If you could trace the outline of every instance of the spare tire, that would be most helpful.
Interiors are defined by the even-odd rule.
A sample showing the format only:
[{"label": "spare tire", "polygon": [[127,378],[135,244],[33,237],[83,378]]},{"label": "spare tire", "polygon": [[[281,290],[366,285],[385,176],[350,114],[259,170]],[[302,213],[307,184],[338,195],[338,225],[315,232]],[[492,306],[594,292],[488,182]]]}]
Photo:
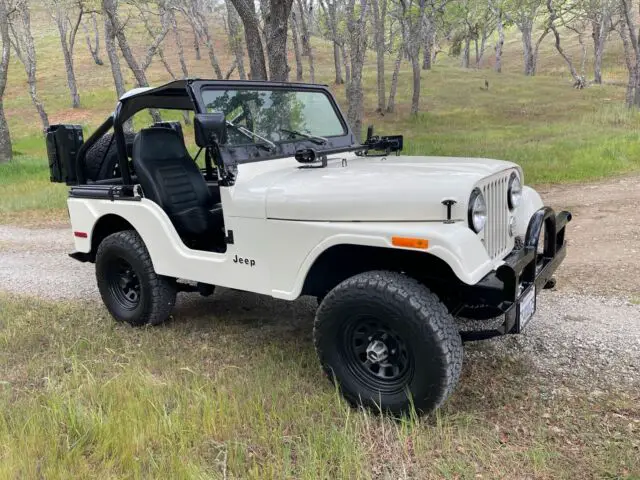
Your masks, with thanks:
[{"label": "spare tire", "polygon": [[[84,171],[87,180],[95,181],[121,177],[120,170],[117,159],[117,149],[115,140],[111,132],[102,136],[86,153]],[[125,133],[125,139],[128,151],[133,143],[134,137],[134,133]]]}]

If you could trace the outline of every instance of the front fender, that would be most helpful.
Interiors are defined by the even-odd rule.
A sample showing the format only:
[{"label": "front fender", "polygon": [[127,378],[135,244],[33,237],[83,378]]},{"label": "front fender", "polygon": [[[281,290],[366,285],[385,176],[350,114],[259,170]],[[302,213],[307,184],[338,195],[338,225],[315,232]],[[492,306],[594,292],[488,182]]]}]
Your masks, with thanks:
[{"label": "front fender", "polygon": [[275,288],[272,295],[282,298],[295,298],[300,294],[306,277],[316,260],[326,251],[332,247],[340,245],[349,245],[379,247],[397,249],[392,243],[392,237],[397,236],[427,239],[430,244],[426,250],[403,248],[421,254],[428,254],[437,257],[447,263],[455,274],[463,283],[474,285],[496,266],[488,255],[478,236],[463,222],[447,224],[441,222],[371,223],[355,223],[338,222],[332,223],[302,222],[290,222],[300,229],[324,229],[323,238],[315,244],[306,256],[300,267],[292,290]]},{"label": "front fender", "polygon": [[516,236],[525,237],[530,219],[538,210],[544,206],[544,204],[540,196],[533,188],[524,185],[522,195],[521,202],[516,211],[516,219],[515,232]]}]

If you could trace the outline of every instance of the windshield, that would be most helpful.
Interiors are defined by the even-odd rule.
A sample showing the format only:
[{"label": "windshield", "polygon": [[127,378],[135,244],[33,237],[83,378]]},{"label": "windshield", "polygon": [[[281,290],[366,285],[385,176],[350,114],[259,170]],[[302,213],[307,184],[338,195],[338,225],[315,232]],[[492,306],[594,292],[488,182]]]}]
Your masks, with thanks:
[{"label": "windshield", "polygon": [[257,143],[278,143],[313,139],[317,142],[328,137],[341,136],[347,133],[327,94],[320,91],[267,90],[262,89],[203,89],[202,98],[208,112],[223,112],[228,123],[226,145],[243,145]]}]

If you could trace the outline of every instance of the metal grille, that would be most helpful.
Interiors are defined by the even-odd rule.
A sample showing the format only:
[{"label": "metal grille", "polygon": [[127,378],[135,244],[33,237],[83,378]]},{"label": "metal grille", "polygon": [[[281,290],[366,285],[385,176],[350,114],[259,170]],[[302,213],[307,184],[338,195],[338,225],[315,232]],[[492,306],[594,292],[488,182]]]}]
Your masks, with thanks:
[{"label": "metal grille", "polygon": [[486,250],[491,258],[503,257],[507,253],[509,236],[508,229],[509,216],[507,200],[508,181],[509,175],[492,180],[482,187],[482,191],[487,205],[487,220],[484,232],[484,239]]}]

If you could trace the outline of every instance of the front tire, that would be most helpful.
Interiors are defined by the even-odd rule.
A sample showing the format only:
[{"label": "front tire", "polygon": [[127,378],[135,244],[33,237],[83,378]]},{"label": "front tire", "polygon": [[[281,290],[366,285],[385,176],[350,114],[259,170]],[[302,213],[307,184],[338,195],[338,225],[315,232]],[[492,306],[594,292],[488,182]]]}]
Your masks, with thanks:
[{"label": "front tire", "polygon": [[462,365],[463,350],[460,336],[453,318],[435,294],[414,279],[399,273],[387,271],[374,271],[357,275],[346,280],[333,289],[322,302],[317,313],[314,328],[314,341],[322,366],[331,379],[338,384],[344,397],[351,403],[395,414],[407,413],[414,407],[419,412],[428,413],[440,406],[452,393],[459,379]]},{"label": "front tire", "polygon": [[175,304],[177,288],[175,279],[157,275],[148,252],[139,234],[131,229],[115,233],[105,238],[99,245],[96,256],[96,275],[98,287],[105,305],[112,316],[119,322],[125,322],[135,326],[141,326],[146,324],[157,325],[166,321],[169,317]]}]

